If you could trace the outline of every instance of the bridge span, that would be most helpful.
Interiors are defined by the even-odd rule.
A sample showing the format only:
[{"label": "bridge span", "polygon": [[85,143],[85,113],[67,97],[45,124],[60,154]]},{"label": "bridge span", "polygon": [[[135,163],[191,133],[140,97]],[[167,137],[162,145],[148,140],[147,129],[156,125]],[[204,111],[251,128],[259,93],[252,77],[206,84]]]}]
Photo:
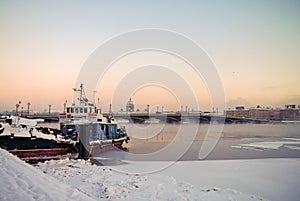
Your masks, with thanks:
[{"label": "bridge span", "polygon": [[[130,123],[209,123],[212,121],[220,123],[266,123],[270,121],[266,120],[257,119],[239,118],[229,117],[210,115],[212,114],[195,113],[197,112],[191,113],[170,112],[166,113],[112,113],[104,113],[103,116],[112,116],[118,121],[126,120]],[[39,114],[25,115],[26,118],[35,119],[43,119],[47,122],[59,122],[59,114],[54,113],[52,114]]]},{"label": "bridge span", "polygon": [[[117,120],[127,120],[128,122],[137,123],[209,123],[212,121],[220,123],[263,123],[267,121],[263,120],[254,119],[238,118],[234,118],[230,117],[218,116],[208,114],[198,113],[186,113],[174,112],[172,113],[121,113],[117,113],[113,114],[113,117]],[[107,116],[112,115],[108,113],[103,115]]]}]

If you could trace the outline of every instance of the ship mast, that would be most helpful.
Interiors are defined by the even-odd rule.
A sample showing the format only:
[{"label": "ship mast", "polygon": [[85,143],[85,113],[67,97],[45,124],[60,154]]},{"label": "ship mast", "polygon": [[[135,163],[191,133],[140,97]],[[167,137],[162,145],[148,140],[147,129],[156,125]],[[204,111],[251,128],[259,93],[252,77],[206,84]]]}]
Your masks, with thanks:
[{"label": "ship mast", "polygon": [[[79,92],[79,97],[76,99],[78,100],[80,105],[85,104],[83,105],[88,105],[88,99],[86,97],[85,92],[83,88],[83,83],[80,84],[80,89],[74,88],[73,89],[74,92]],[[75,105],[75,102],[73,97],[73,105]]]}]

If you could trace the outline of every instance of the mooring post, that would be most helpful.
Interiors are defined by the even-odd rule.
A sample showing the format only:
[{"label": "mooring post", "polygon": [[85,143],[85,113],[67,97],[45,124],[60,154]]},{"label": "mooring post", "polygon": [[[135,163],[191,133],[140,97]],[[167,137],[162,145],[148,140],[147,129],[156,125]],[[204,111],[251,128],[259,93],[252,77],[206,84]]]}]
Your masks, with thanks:
[{"label": "mooring post", "polygon": [[79,134],[79,156],[77,156],[81,159],[88,159],[89,157],[89,125],[87,124],[80,124],[76,126]]}]

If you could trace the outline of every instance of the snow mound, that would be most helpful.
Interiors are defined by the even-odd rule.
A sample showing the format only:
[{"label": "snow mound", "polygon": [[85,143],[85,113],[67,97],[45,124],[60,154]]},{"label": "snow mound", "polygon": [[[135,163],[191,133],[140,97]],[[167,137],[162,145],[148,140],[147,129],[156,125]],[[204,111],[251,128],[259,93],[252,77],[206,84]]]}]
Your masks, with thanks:
[{"label": "snow mound", "polygon": [[228,189],[210,188],[203,189],[184,182],[180,182],[170,176],[155,174],[129,174],[118,172],[107,166],[99,166],[93,165],[88,161],[63,159],[65,160],[53,160],[38,164],[37,168],[65,183],[77,189],[95,199],[100,200],[115,200],[119,199],[124,200],[210,200],[215,201],[238,200],[264,200],[264,199],[254,196],[246,194],[233,190]]},{"label": "snow mound", "polygon": [[222,189],[214,187],[206,188],[202,188],[183,182],[177,181],[174,177],[170,176],[155,174],[134,174],[122,173],[112,169],[107,166],[99,166],[93,165],[90,161],[65,159],[63,160],[53,160],[38,164],[34,167],[22,161],[18,158],[8,153],[7,151],[0,149],[0,161],[1,181],[0,200],[57,200],[152,200],[204,200],[215,201],[238,200],[246,201],[259,200],[265,200],[259,197],[229,189]]},{"label": "snow mound", "polygon": [[93,200],[76,189],[69,186],[63,183],[35,168],[16,157],[4,150],[0,149],[0,169],[1,175],[0,186],[0,200],[4,201],[7,200],[27,200],[25,201],[34,200]]}]

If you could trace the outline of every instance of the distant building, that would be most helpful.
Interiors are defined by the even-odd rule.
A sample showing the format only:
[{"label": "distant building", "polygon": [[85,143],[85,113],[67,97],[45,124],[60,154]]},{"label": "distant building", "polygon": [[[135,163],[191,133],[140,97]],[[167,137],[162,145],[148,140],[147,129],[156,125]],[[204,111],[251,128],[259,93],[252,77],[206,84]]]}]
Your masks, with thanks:
[{"label": "distant building", "polygon": [[236,109],[230,110],[225,111],[225,116],[227,117],[242,118],[249,118],[249,109],[245,109],[244,106],[237,106],[239,107],[234,108]]},{"label": "distant building", "polygon": [[296,106],[297,105],[285,105],[285,109],[282,109],[280,115],[281,120],[296,121],[300,121],[300,110],[299,105],[297,109]]},{"label": "distant building", "polygon": [[132,100],[131,97],[127,103],[126,108],[126,112],[134,112],[134,105]]},{"label": "distant building", "polygon": [[280,120],[280,110],[271,108],[250,108],[249,111],[249,118],[256,119],[273,120]]},{"label": "distant building", "polygon": [[226,117],[237,118],[248,118],[252,119],[269,120],[279,120],[296,121],[300,121],[300,107],[296,108],[296,105],[286,105],[284,109],[265,108],[259,107],[261,106],[254,108],[246,109],[242,106],[239,106],[232,110],[227,110],[225,111],[225,115]]},{"label": "distant building", "polygon": [[285,109],[296,109],[296,105],[294,104],[290,105],[285,105]]},{"label": "distant building", "polygon": [[246,108],[243,106],[238,106],[234,109],[239,110],[244,110]]}]

